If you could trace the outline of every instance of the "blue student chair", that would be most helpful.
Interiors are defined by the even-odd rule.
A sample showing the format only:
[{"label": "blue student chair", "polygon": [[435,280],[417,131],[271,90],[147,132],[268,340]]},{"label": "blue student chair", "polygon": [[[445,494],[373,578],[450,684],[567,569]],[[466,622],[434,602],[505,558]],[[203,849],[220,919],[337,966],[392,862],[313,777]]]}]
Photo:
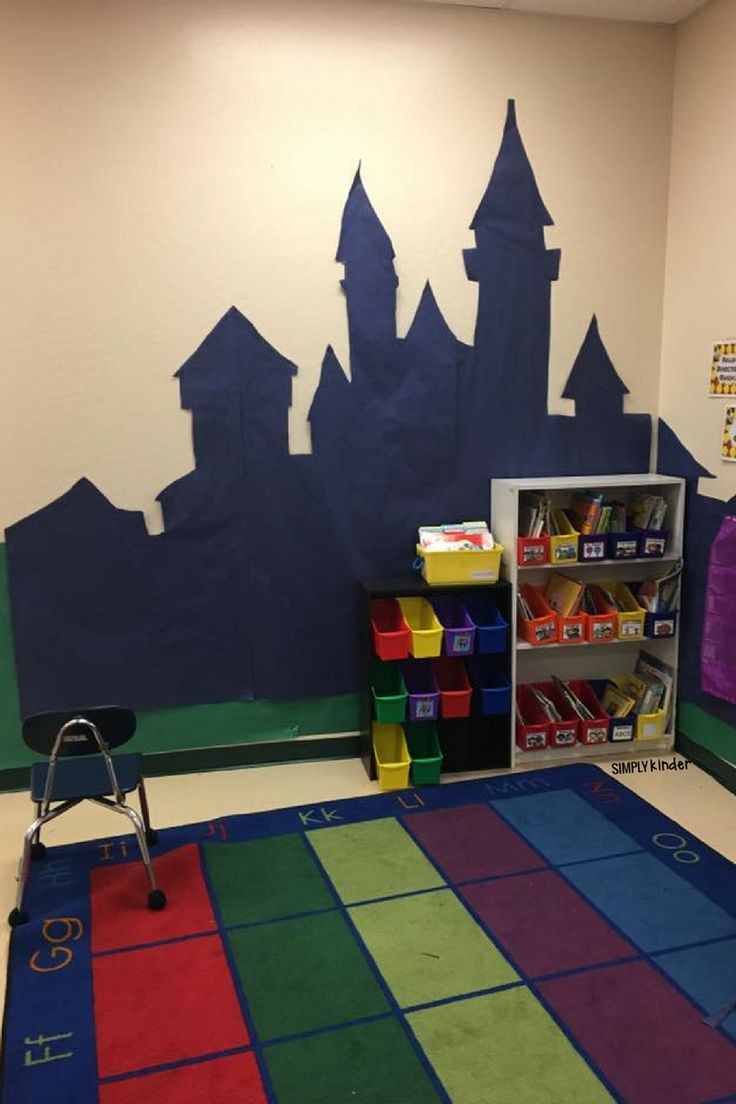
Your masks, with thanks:
[{"label": "blue student chair", "polygon": [[[25,743],[34,752],[49,757],[48,763],[34,763],[31,772],[31,798],[36,806],[36,818],[25,833],[23,853],[19,871],[16,903],[7,920],[12,928],[24,923],[30,918],[22,904],[31,862],[43,858],[46,848],[39,838],[43,825],[87,799],[126,816],[132,823],[150,883],[147,905],[154,910],[165,908],[166,895],[157,887],[149,850],[157,841],[157,834],[150,824],[149,811],[141,769],[141,754],[110,755],[110,751],[126,743],[136,731],[136,718],[132,711],[120,707],[106,706],[83,710],[40,713],[27,718],[23,723],[22,732]],[[126,795],[137,789],[142,814],[126,804]]]}]

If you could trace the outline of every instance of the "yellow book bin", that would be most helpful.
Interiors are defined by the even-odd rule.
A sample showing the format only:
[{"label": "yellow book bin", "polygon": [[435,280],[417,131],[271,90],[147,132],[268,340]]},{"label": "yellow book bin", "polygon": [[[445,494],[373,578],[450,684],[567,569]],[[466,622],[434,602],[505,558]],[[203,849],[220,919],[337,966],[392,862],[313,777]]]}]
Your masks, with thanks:
[{"label": "yellow book bin", "polygon": [[566,513],[558,509],[553,511],[554,518],[559,532],[549,537],[549,561],[554,564],[567,564],[577,562],[579,533],[574,527]]},{"label": "yellow book bin", "polygon": [[644,638],[645,609],[639,605],[635,597],[627,585],[621,582],[610,582],[602,584],[611,592],[618,602],[620,607],[618,614],[618,638],[624,640]]},{"label": "yellow book bin", "polygon": [[410,758],[403,727],[399,724],[386,724],[372,723],[372,740],[379,785],[382,790],[395,790],[407,788],[409,784]]},{"label": "yellow book bin", "polygon": [[461,584],[488,584],[497,582],[499,578],[503,546],[496,543],[493,548],[471,551],[430,551],[417,544],[416,550],[422,566],[422,573],[425,581],[432,585]]},{"label": "yellow book bin", "polygon": [[430,603],[425,598],[400,598],[399,603],[405,619],[411,631],[411,641],[410,652],[416,658],[431,658],[438,657],[441,652],[443,633],[443,628]]}]

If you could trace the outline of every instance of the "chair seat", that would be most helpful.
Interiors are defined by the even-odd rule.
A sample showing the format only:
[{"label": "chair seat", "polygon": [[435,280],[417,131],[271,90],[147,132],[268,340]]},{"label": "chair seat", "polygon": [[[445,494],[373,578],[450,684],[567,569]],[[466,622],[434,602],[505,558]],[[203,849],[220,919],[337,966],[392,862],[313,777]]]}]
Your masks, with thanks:
[{"label": "chair seat", "polygon": [[[62,801],[113,795],[104,759],[97,755],[86,757],[71,757],[57,761],[51,800]],[[112,761],[121,792],[126,794],[136,789],[140,781],[142,756],[138,754],[112,756]],[[31,779],[31,798],[35,803],[43,800],[49,763],[37,763],[32,766]]]}]

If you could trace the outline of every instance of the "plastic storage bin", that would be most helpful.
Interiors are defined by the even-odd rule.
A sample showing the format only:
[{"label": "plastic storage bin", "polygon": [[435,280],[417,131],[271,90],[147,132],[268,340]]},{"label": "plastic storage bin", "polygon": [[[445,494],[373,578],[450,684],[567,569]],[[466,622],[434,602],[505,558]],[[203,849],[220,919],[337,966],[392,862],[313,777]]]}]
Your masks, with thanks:
[{"label": "plastic storage bin", "polygon": [[593,689],[588,682],[577,680],[570,680],[569,686],[581,701],[593,714],[593,720],[586,720],[580,719],[578,723],[578,739],[580,743],[588,745],[608,743],[609,731],[609,719],[602,707]]},{"label": "plastic storage bin", "polygon": [[617,623],[618,640],[643,639],[644,633],[645,610],[638,603],[635,597],[627,585],[622,582],[603,583],[622,608],[618,610]]},{"label": "plastic storage bin", "polygon": [[398,601],[394,598],[372,599],[370,606],[371,630],[374,653],[383,660],[400,660],[406,658],[409,654],[411,643],[411,631],[404,617]]},{"label": "plastic storage bin", "polygon": [[517,563],[521,566],[534,566],[549,563],[549,538],[546,534],[535,537],[517,537]]},{"label": "plastic storage bin", "polygon": [[501,558],[503,547],[497,543],[492,549],[481,549],[474,551],[430,551],[417,544],[416,550],[421,563],[421,570],[426,582],[434,585],[453,584],[485,584],[498,582]]},{"label": "plastic storage bin", "polygon": [[[515,729],[516,744],[524,751],[536,751],[545,749],[548,743],[549,723],[530,691],[528,686],[522,684],[517,687],[516,696],[518,711]],[[519,713],[523,719],[519,721]]]},{"label": "plastic storage bin", "polygon": [[441,651],[443,635],[443,629],[430,603],[425,598],[400,598],[398,601],[405,620],[411,631],[410,652],[416,658],[428,658],[439,656]]},{"label": "plastic storage bin", "polygon": [[432,724],[409,724],[405,725],[404,731],[411,764],[410,772],[412,783],[417,786],[435,784],[440,782],[442,762],[442,753],[439,742],[436,726]]},{"label": "plastic storage bin", "polygon": [[618,638],[618,613],[606,600],[600,589],[593,584],[589,589],[596,609],[596,614],[586,614],[586,637],[589,643],[600,644],[610,643]]},{"label": "plastic storage bin", "polygon": [[663,613],[646,613],[645,618],[645,636],[650,637],[658,638],[665,637],[671,637],[675,635],[678,615],[677,611]]},{"label": "plastic storage bin", "polygon": [[534,616],[531,620],[526,619],[519,613],[517,618],[518,634],[528,643],[534,646],[557,643],[558,639],[558,618],[555,612],[549,607],[544,599],[542,587],[534,587],[528,584],[522,584],[519,589]]},{"label": "plastic storage bin", "polygon": [[638,548],[638,555],[642,558],[660,558],[664,556],[669,535],[669,530],[635,529],[634,532],[638,534],[639,543]]},{"label": "plastic storage bin", "polygon": [[480,594],[468,596],[465,603],[469,614],[476,627],[476,650],[482,654],[495,654],[505,652],[507,646],[508,624],[499,612],[495,599],[490,594]]},{"label": "plastic storage bin", "polygon": [[578,543],[578,560],[581,562],[590,562],[601,561],[606,558],[608,546],[607,538],[607,534],[581,534]]},{"label": "plastic storage bin", "polygon": [[440,694],[440,706],[442,718],[452,718],[467,717],[470,713],[472,694],[472,690],[465,667],[462,660],[444,657],[432,661],[432,666],[435,682]]},{"label": "plastic storage bin", "polygon": [[403,727],[398,724],[385,725],[374,723],[372,727],[372,740],[379,785],[384,790],[406,789],[409,783],[410,760]]},{"label": "plastic storage bin", "polygon": [[561,716],[561,721],[548,721],[548,746],[555,748],[573,746],[578,742],[579,719],[575,713],[562,696],[554,683],[540,683],[535,685],[555,704]]},{"label": "plastic storage bin", "polygon": [[407,699],[407,693],[400,667],[395,663],[388,663],[374,658],[371,663],[370,678],[374,707],[375,719],[380,723],[400,723],[405,719]]},{"label": "plastic storage bin", "polygon": [[444,636],[443,645],[445,654],[449,656],[464,656],[473,653],[475,644],[476,626],[463,601],[458,597],[451,595],[432,597],[431,604],[444,630]]},{"label": "plastic storage bin", "polygon": [[[609,742],[628,742],[634,740],[636,728],[636,715],[632,713],[624,717],[609,717]],[[607,682],[612,681],[621,687],[625,680],[615,677],[609,680],[605,679],[588,680],[590,685],[598,700],[601,701]]]},{"label": "plastic storage bin", "polygon": [[468,659],[467,666],[470,681],[477,694],[480,708],[478,711],[487,716],[507,714],[511,707],[511,684],[504,672],[491,660],[476,656]]},{"label": "plastic storage bin", "polygon": [[549,541],[550,550],[549,555],[550,562],[554,564],[568,564],[578,561],[578,544],[579,534],[564,511],[559,509],[552,512],[560,534],[550,536]]},{"label": "plastic storage bin", "polygon": [[434,720],[438,717],[439,701],[439,692],[437,688],[431,666],[422,662],[407,660],[402,665],[402,672],[408,696],[408,717],[410,721],[425,721]]},{"label": "plastic storage bin", "polygon": [[558,642],[561,644],[571,644],[582,643],[586,641],[587,619],[584,613],[566,616],[558,615]]},{"label": "plastic storage bin", "polygon": [[614,532],[608,533],[608,558],[615,560],[621,560],[634,559],[639,556],[639,538],[637,532],[632,530],[626,531]]}]

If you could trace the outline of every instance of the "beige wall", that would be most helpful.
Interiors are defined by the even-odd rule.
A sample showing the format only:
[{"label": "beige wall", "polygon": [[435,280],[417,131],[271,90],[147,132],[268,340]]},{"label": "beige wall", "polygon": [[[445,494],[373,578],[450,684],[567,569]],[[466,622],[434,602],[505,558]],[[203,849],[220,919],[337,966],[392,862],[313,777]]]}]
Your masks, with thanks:
[{"label": "beige wall", "polygon": [[718,479],[700,481],[700,492],[726,499],[736,494],[736,464],[721,461],[720,452],[725,400],[708,397],[708,375],[713,342],[736,336],[736,287],[733,274],[736,255],[736,143],[733,138],[736,115],[736,70],[733,63],[733,45],[736,34],[736,4],[731,0],[715,0],[677,28],[665,304],[663,330],[660,411],[685,444]]},{"label": "beige wall", "polygon": [[[555,220],[547,243],[563,248],[561,278],[553,292],[552,396],[558,395],[593,310],[614,360],[632,392],[628,409],[653,411],[658,396],[674,33],[663,28],[504,14],[480,9],[324,0],[88,0],[5,0],[0,11],[0,283],[2,394],[0,410],[0,527],[45,504],[85,473],[120,507],[145,509],[155,525],[154,495],[192,465],[190,430],[172,374],[224,311],[235,302],[273,344],[299,364],[291,448],[305,448],[305,418],[326,341],[345,356],[346,326],[334,255],[342,206],[359,157],[366,186],[395,244],[400,282],[399,330],[405,331],[427,276],[457,336],[471,340],[476,292],[464,277],[461,249],[473,243],[467,227],[487,181],[499,141],[507,96],[516,96],[520,123],[544,198]],[[669,336],[665,370],[702,360],[701,339],[730,326],[724,285],[721,311],[679,350],[677,337]],[[729,161],[735,154],[717,133],[714,148],[692,170],[722,176],[724,202]],[[670,289],[670,319],[689,300]],[[681,119],[677,132],[679,166],[689,132]],[[684,185],[677,183],[674,214],[682,210]],[[687,51],[680,61],[680,83],[687,80]],[[690,238],[672,249],[673,268]],[[676,410],[672,422],[681,429],[685,410]]]}]

